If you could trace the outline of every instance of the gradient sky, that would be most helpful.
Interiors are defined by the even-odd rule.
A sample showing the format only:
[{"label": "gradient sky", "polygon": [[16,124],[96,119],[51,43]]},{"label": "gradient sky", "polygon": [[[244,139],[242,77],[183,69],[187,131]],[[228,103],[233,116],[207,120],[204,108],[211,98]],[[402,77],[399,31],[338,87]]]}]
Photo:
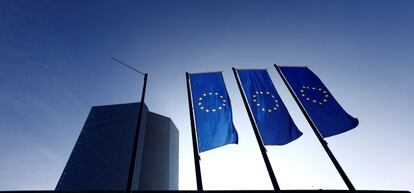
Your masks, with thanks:
[{"label": "gradient sky", "polygon": [[223,71],[225,80],[233,108],[234,123],[239,135],[239,145],[230,145],[200,154],[204,189],[272,189],[271,184],[230,67],[247,68],[267,68],[279,93],[298,127],[304,133],[302,137],[288,145],[267,147],[269,157],[280,185],[282,189],[346,189],[344,184],[285,87],[272,64],[295,65],[307,65],[317,74],[348,113],[359,119],[360,123],[356,129],[327,139],[331,149],[357,189],[390,189],[414,191],[414,130],[413,126],[414,40],[414,1],[348,0],[279,1],[211,0],[206,1],[170,0],[133,1],[83,0],[72,1],[32,0],[1,0],[0,8],[0,190],[35,189],[54,189],[83,125],[91,106],[138,101],[142,82],[140,76],[108,59],[113,56],[149,73],[147,103],[150,110],[171,117],[180,131],[179,189],[196,189],[185,81],[185,72]]}]

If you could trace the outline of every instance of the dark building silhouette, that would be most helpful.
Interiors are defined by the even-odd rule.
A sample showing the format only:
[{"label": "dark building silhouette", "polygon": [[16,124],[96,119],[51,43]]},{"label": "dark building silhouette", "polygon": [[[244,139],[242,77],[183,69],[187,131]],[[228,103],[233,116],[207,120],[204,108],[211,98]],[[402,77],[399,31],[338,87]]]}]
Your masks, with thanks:
[{"label": "dark building silhouette", "polygon": [[[94,106],[91,110],[57,185],[55,190],[74,191],[96,190],[117,191],[125,190],[127,181],[133,141],[136,124],[138,115],[139,103],[131,103],[127,104],[122,104],[102,106]],[[178,131],[171,119],[167,117],[148,111],[148,109],[145,105],[143,113],[142,129],[140,132],[136,162],[133,187],[134,190],[178,190]]]}]

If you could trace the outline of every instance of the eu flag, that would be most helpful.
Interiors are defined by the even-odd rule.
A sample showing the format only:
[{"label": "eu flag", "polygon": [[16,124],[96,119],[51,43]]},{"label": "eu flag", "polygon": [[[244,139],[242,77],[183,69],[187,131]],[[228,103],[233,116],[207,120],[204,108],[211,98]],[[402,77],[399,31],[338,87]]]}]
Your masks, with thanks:
[{"label": "eu flag", "polygon": [[345,132],[354,128],[359,124],[358,120],[345,112],[322,82],[311,70],[306,67],[279,67],[284,76],[312,120],[318,128],[323,137],[328,137]]},{"label": "eu flag", "polygon": [[196,125],[199,151],[202,152],[229,144],[238,144],[238,135],[232,120],[232,112],[230,100],[226,89],[223,77],[221,72],[214,72],[212,73],[204,73],[190,74],[191,89]]},{"label": "eu flag", "polygon": [[237,70],[241,83],[251,111],[253,115],[264,145],[284,145],[300,137],[303,134],[298,129],[294,123],[285,106],[277,92],[266,70]]}]

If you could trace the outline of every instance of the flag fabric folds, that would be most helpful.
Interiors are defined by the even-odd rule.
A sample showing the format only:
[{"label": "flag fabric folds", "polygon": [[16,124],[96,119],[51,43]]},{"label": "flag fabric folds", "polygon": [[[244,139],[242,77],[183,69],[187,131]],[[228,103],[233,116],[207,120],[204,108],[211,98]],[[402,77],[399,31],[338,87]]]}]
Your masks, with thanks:
[{"label": "flag fabric folds", "polygon": [[354,118],[344,111],[344,110],[321,81],[311,70],[306,67],[279,67],[282,73],[290,85],[300,102],[306,110],[309,115],[323,137],[328,137],[342,133],[354,128],[359,124],[358,119]]},{"label": "flag fabric folds", "polygon": [[192,95],[192,101],[196,125],[199,152],[203,152],[209,150],[229,144],[238,144],[238,135],[232,120],[232,110],[230,100],[225,85],[223,77],[221,72],[214,72],[212,73],[204,73],[190,74],[191,91]]},{"label": "flag fabric folds", "polygon": [[265,70],[237,70],[238,75],[245,95],[254,118],[264,145],[283,145],[295,140],[301,136],[302,132],[298,130],[276,90],[267,71]]}]

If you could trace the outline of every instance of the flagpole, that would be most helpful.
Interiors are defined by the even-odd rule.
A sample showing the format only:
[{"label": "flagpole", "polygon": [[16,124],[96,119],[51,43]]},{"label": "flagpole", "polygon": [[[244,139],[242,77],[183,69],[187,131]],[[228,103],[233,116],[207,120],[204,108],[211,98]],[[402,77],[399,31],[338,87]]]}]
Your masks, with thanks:
[{"label": "flagpole", "polygon": [[137,152],[137,147],[139,139],[139,135],[142,128],[141,127],[143,110],[144,106],[144,102],[146,90],[148,75],[148,73],[144,73],[138,70],[119,60],[113,57],[111,57],[111,59],[125,66],[142,75],[144,75],[144,81],[143,86],[140,103],[139,108],[138,115],[135,132],[131,156],[128,175],[127,182],[126,192],[132,193],[133,185],[133,181],[134,177]]},{"label": "flagpole", "polygon": [[266,150],[262,140],[256,124],[251,111],[248,105],[247,99],[243,91],[240,80],[238,76],[238,74],[235,68],[233,67],[232,69],[238,86],[243,99],[244,104],[254,131],[256,139],[258,143],[261,153],[267,169],[270,178],[273,186],[274,190],[280,192],[280,188],[277,181],[273,170],[266,152]]},{"label": "flagpole", "polygon": [[302,104],[284,75],[280,68],[275,63],[274,66],[277,70],[279,74],[288,88],[290,92],[294,98],[311,127],[318,139],[321,144],[336,168],[346,185],[350,191],[352,191],[356,192],[356,190],[351,182],[331,151],[328,146],[328,144],[324,139],[320,133],[319,130]]},{"label": "flagpole", "polygon": [[198,144],[194,119],[193,109],[192,96],[190,88],[190,75],[187,71],[186,73],[186,77],[187,89],[189,106],[190,118],[192,135],[193,151],[195,167],[196,177],[197,187],[197,191],[203,191],[202,180],[201,175],[200,162],[200,158],[198,150]]}]

